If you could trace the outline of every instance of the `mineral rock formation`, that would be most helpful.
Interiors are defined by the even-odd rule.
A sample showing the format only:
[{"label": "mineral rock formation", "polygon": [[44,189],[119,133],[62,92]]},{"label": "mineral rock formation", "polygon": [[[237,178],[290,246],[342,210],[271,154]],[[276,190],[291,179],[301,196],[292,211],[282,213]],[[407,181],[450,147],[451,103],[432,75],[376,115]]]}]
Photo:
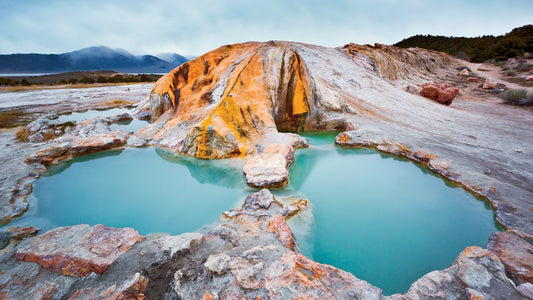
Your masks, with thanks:
[{"label": "mineral rock formation", "polygon": [[73,276],[77,277],[82,276],[87,276],[92,272],[99,274],[103,273],[122,253],[128,250],[136,243],[145,238],[130,228],[118,229],[109,227],[102,225],[98,225],[91,227],[85,224],[75,226],[58,228],[35,238],[27,245],[16,251],[17,259],[26,261],[39,263],[43,267],[65,275]]},{"label": "mineral rock formation", "polygon": [[524,299],[516,289],[514,284],[505,274],[504,268],[497,256],[489,251],[478,247],[468,247],[460,254],[452,266],[444,270],[430,272],[414,283],[406,294],[402,295],[395,294],[391,297],[396,300],[403,299]]},{"label": "mineral rock formation", "polygon": [[438,85],[434,84],[426,84],[422,86],[422,90],[420,91],[420,95],[427,98],[434,100],[442,104],[450,105],[459,92],[459,89],[451,86],[447,84],[442,84]]},{"label": "mineral rock formation", "polygon": [[[310,74],[308,63],[314,64],[315,56],[329,56],[338,63],[345,63],[360,72],[352,80],[360,85],[369,83],[369,76],[382,76],[390,80],[427,78],[423,72],[443,66],[450,62],[450,57],[435,52],[418,59],[416,50],[408,51],[389,46],[379,45],[375,47],[367,46],[348,45],[341,49],[327,49],[287,42],[276,42],[260,43],[252,42],[222,47],[182,65],[159,80],[152,91],[150,98],[150,107],[153,124],[137,134],[152,139],[152,143],[182,153],[203,158],[222,158],[256,153],[263,146],[273,143],[279,143],[281,132],[297,132],[305,130],[333,130],[342,131],[355,129],[354,123],[344,117],[344,113],[355,113],[359,106],[352,95],[340,92],[338,88],[330,85],[331,78],[319,71]],[[270,135],[268,141],[263,138]]]},{"label": "mineral rock formation", "polygon": [[108,125],[114,121],[126,118],[132,118],[128,115],[120,115],[117,119],[101,118],[90,119],[79,123],[67,134],[54,140],[52,144],[48,147],[38,151],[24,161],[29,164],[34,163],[39,163],[45,165],[53,164],[59,161],[76,155],[102,151],[122,146],[126,144],[129,136],[129,134],[118,130],[113,132],[109,129]]},{"label": "mineral rock formation", "polygon": [[504,232],[494,232],[491,236],[487,248],[497,255],[501,260],[505,267],[506,272],[511,279],[518,285],[525,283],[533,284],[533,236],[521,231],[517,229],[511,229]]}]

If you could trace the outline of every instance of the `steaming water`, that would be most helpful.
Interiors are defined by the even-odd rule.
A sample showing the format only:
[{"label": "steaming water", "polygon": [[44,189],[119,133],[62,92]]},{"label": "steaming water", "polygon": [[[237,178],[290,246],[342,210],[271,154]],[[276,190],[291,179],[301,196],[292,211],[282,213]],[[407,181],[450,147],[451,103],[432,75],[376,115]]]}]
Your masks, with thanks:
[{"label": "steaming water", "polygon": [[[307,134],[311,148],[297,150],[296,161],[291,170],[291,179],[288,187],[273,191],[278,195],[300,195],[312,201],[311,209],[289,221],[304,254],[319,262],[339,267],[383,289],[386,294],[407,291],[411,283],[428,272],[448,267],[466,246],[485,246],[491,232],[497,230],[490,207],[458,187],[449,184],[413,163],[369,150],[342,149],[333,145],[334,134]],[[154,232],[168,232],[175,234],[201,229],[205,224],[213,223],[223,211],[240,206],[245,196],[254,190],[246,186],[240,166],[232,166],[232,161],[211,161],[171,155],[164,151],[150,148],[108,152],[80,157],[49,169],[49,173],[35,182],[33,196],[39,200],[25,216],[10,226],[25,223],[47,230],[55,227],[83,223],[135,228],[143,234]]]}]

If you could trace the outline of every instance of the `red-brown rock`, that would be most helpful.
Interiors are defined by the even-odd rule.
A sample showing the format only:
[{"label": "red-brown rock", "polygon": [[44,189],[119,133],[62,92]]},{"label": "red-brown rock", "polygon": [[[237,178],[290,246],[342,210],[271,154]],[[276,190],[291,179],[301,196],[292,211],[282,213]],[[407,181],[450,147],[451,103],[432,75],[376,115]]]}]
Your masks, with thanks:
[{"label": "red-brown rock", "polygon": [[443,83],[439,85],[433,84],[426,84],[422,86],[422,90],[420,91],[420,95],[446,105],[450,105],[459,92],[459,89]]},{"label": "red-brown rock", "polygon": [[114,228],[103,225],[90,226],[85,224],[80,225],[57,228],[31,240],[29,244],[19,249],[16,253],[17,259],[31,262],[35,262],[46,268],[62,274],[77,277],[87,276],[93,272],[99,274],[103,273],[120,255],[128,250],[136,243],[144,239],[138,232],[130,228]]},{"label": "red-brown rock", "polygon": [[98,288],[86,288],[78,290],[69,298],[69,300],[80,299],[101,299],[116,300],[129,299],[142,300],[147,299],[144,293],[149,281],[149,279],[137,273],[132,278],[118,285],[114,284],[109,286],[102,286]]},{"label": "red-brown rock", "polygon": [[295,250],[296,241],[289,227],[286,222],[284,217],[280,215],[275,215],[268,224],[268,232],[274,232],[278,234],[278,239],[283,245],[292,250]]},{"label": "red-brown rock", "polygon": [[466,80],[469,82],[478,82],[478,78],[476,77],[470,77]]},{"label": "red-brown rock", "polygon": [[517,285],[528,282],[533,284],[533,236],[530,235],[517,229],[510,229],[504,232],[494,232],[491,236],[487,248],[497,255],[501,260],[504,265],[507,274]]}]

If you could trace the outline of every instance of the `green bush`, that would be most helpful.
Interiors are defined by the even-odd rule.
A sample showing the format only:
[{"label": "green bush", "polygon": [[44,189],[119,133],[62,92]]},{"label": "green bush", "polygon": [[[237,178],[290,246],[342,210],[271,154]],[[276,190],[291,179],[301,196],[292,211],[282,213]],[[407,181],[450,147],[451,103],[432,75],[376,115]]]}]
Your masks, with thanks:
[{"label": "green bush", "polygon": [[505,73],[506,76],[516,76],[516,71],[511,69],[512,70],[507,70]]},{"label": "green bush", "polygon": [[97,80],[97,83],[106,83],[108,82],[107,78],[103,76],[99,76]]},{"label": "green bush", "polygon": [[509,89],[500,94],[501,97],[506,103],[516,105],[533,105],[533,93],[528,94],[526,90],[524,89]]},{"label": "green bush", "polygon": [[89,77],[83,77],[79,82],[79,83],[86,84],[90,84],[95,83],[95,80]]},{"label": "green bush", "polygon": [[502,70],[507,71],[513,69],[508,65],[506,65],[502,67]]},{"label": "green bush", "polygon": [[68,83],[71,84],[75,84],[79,81],[77,79],[73,78],[72,78],[68,80]]},{"label": "green bush", "polygon": [[30,86],[30,83],[24,78],[23,80],[22,78],[21,85],[26,86]]}]

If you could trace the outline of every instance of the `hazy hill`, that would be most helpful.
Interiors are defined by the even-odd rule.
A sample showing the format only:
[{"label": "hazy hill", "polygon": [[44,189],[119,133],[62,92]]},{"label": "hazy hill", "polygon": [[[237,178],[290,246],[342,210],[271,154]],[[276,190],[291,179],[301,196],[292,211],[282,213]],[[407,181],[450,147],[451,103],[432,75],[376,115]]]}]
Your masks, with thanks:
[{"label": "hazy hill", "polygon": [[168,54],[175,59],[168,61],[151,55],[135,56],[128,52],[122,49],[113,49],[101,46],[102,47],[91,47],[71,52],[60,54],[20,54],[0,55],[0,73],[28,73],[82,71],[103,70],[113,70],[118,72],[145,73],[164,73],[168,72],[188,60],[177,54]]},{"label": "hazy hill", "polygon": [[155,56],[162,60],[163,60],[173,65],[178,66],[185,62],[189,61],[189,59],[183,56],[176,53],[161,53]]},{"label": "hazy hill", "polygon": [[491,59],[502,60],[522,55],[526,52],[533,52],[533,25],[527,25],[514,29],[505,35],[497,36],[488,35],[480,37],[469,38],[463,37],[452,37],[425,35],[416,35],[403,40],[394,45],[403,48],[414,47],[418,47],[440,51],[462,58],[469,59],[474,62],[480,62]]}]

